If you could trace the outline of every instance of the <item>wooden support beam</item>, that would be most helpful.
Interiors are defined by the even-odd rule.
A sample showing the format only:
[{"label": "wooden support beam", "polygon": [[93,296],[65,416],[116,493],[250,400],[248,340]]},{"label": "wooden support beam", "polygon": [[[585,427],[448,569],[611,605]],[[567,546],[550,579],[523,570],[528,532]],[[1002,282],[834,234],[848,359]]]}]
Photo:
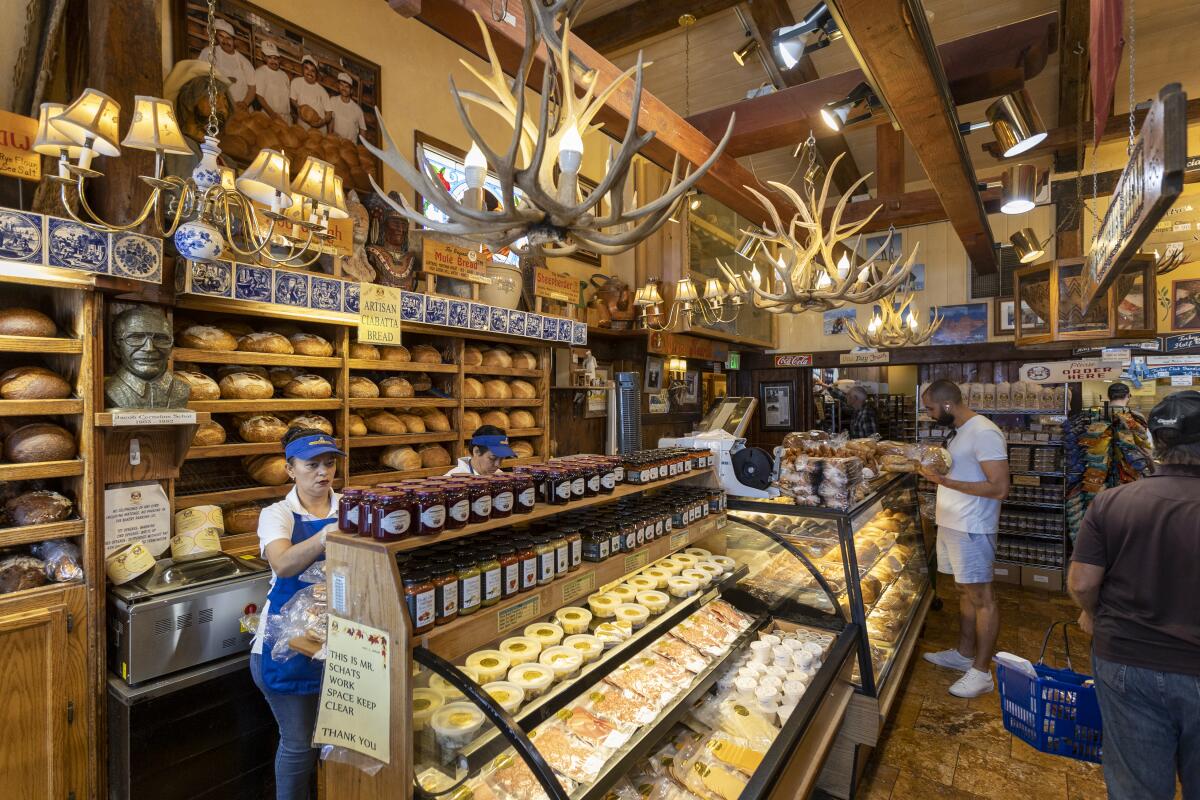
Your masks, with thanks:
[{"label": "wooden support beam", "polygon": [[[886,230],[890,227],[900,228],[948,221],[948,215],[936,191],[931,188],[906,193],[889,198],[880,197],[848,203],[840,221],[847,223],[863,219],[879,206],[883,206],[863,229],[863,234]],[[981,202],[988,213],[999,213],[1001,201],[1001,191],[998,187],[980,191]],[[825,209],[824,220],[827,225],[830,221],[832,209]]]},{"label": "wooden support beam", "polygon": [[678,28],[678,18],[688,12],[698,19],[731,9],[742,0],[640,0],[629,5],[581,24],[574,31],[577,36],[599,53],[608,53],[628,47],[642,41]]},{"label": "wooden support beam", "polygon": [[[1089,46],[1090,17],[1089,0],[1059,0],[1062,12],[1057,119],[1059,124],[1076,131],[1081,119],[1088,120]],[[1076,137],[1072,136],[1069,143],[1061,143],[1054,149],[1054,165],[1057,172],[1076,171],[1079,167]]]},{"label": "wooden support beam", "polygon": [[998,267],[991,228],[977,188],[975,172],[958,127],[953,99],[919,0],[840,0],[829,5],[865,72],[873,77],[873,83],[913,147],[975,269],[984,274],[995,273]]},{"label": "wooden support beam", "polygon": [[422,0],[388,0],[389,6],[398,13],[406,17],[414,17],[420,13],[422,5]]},{"label": "wooden support beam", "polygon": [[905,162],[904,135],[889,124],[876,127],[876,196],[883,201],[904,194],[905,180]]}]

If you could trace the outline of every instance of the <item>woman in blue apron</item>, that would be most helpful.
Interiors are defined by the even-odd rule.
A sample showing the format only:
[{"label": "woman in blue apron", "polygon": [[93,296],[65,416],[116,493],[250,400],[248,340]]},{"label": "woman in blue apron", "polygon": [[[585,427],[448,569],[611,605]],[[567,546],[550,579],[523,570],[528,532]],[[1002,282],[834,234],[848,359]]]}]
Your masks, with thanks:
[{"label": "woman in blue apron", "polygon": [[461,474],[488,475],[499,471],[501,461],[506,458],[513,458],[515,454],[511,447],[507,435],[500,427],[485,425],[476,429],[472,437],[467,443],[469,456],[460,457],[454,466],[445,475]]},{"label": "woman in blue apron", "polygon": [[279,725],[280,738],[275,760],[276,800],[308,800],[317,751],[311,744],[317,714],[322,668],[320,663],[298,654],[282,662],[271,659],[269,642],[264,654],[263,637],[268,614],[277,611],[299,591],[309,585],[298,578],[311,565],[324,559],[326,534],[336,528],[339,496],[332,488],[337,468],[337,458],[345,456],[332,437],[314,429],[290,428],[283,438],[287,470],[295,484],[285,499],[261,510],[258,527],[261,553],[271,566],[273,578],[251,654],[251,671],[254,682],[263,693]]}]

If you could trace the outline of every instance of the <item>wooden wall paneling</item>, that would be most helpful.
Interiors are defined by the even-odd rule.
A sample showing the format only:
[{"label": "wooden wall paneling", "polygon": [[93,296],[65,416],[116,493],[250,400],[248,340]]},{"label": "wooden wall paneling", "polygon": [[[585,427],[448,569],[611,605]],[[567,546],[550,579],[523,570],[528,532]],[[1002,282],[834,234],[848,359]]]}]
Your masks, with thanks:
[{"label": "wooden wall paneling", "polygon": [[[542,429],[542,433],[537,438],[536,455],[544,460],[551,456],[552,429],[555,423],[555,418],[551,411],[551,398],[554,393],[550,388],[553,382],[552,359],[552,350],[548,347],[542,347],[538,353],[538,360],[542,376],[538,380],[538,393],[543,405],[537,411],[537,419]],[[604,452],[601,440],[601,447],[576,451],[585,452],[600,453]],[[570,348],[564,348],[558,352],[569,359]]]},{"label": "wooden wall paneling", "polygon": [[350,360],[351,343],[357,338],[357,332],[348,327],[338,329],[335,343],[336,353],[341,355],[341,365],[335,370],[336,376],[333,382],[335,387],[335,397],[344,398],[341,407],[330,414],[335,428],[335,437],[339,437],[341,447],[347,456],[343,464],[344,479],[349,486],[350,459],[351,449],[349,430],[350,407],[347,400],[349,396]]}]

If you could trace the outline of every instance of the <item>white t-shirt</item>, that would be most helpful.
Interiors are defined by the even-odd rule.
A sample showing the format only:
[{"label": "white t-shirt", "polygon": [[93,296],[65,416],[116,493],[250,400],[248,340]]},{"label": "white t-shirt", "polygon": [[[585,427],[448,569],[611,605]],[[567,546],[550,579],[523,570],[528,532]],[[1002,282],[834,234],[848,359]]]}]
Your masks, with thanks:
[{"label": "white t-shirt", "polygon": [[264,99],[270,110],[279,115],[290,125],[292,121],[292,114],[290,104],[290,83],[287,73],[281,69],[272,69],[264,63],[255,70],[255,79],[256,93]]},{"label": "white t-shirt", "polygon": [[[309,83],[302,75],[292,79],[290,86],[290,98],[298,107],[304,105],[310,106],[324,117],[331,109],[330,99],[324,88],[318,83]],[[298,116],[296,121],[305,128],[314,128]]]},{"label": "white t-shirt", "polygon": [[[242,102],[246,99],[249,87],[255,83],[255,71],[250,61],[238,51],[230,54],[217,46],[214,62],[216,69],[230,82],[229,91],[234,102]],[[210,48],[205,47],[198,56],[199,60],[208,63]]]},{"label": "white t-shirt", "polygon": [[361,106],[353,100],[343,100],[339,95],[330,99],[330,107],[332,111],[332,132],[336,135],[354,142],[358,140],[359,133],[366,130],[365,118]]},{"label": "white t-shirt", "polygon": [[[953,463],[948,477],[954,480],[968,482],[983,482],[987,479],[980,462],[993,461],[1007,461],[1008,455],[1005,435],[991,420],[981,415],[975,415],[960,427],[948,446]],[[992,534],[997,533],[1001,501],[968,494],[940,485],[937,490],[936,521],[938,525],[963,532]]]},{"label": "white t-shirt", "polygon": [[[296,489],[294,486],[284,499],[265,508],[260,513],[257,532],[260,544],[260,554],[265,557],[265,548],[272,542],[279,540],[291,541],[295,521],[294,514],[299,514],[302,520],[309,521],[327,518],[336,518],[341,494],[332,491],[330,510],[323,516],[317,516],[310,513],[300,503]],[[260,614],[260,623],[252,645],[252,653],[261,654],[263,649],[263,636],[270,605],[268,600],[264,605]],[[337,523],[335,519],[321,531],[328,533],[337,530]],[[273,588],[276,578],[273,572],[271,583]]]}]

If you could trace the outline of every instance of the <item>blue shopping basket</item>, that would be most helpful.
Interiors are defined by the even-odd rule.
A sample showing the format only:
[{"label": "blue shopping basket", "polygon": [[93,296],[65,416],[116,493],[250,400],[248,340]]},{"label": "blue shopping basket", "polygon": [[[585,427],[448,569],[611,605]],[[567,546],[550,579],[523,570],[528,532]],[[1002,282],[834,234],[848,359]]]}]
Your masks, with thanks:
[{"label": "blue shopping basket", "polygon": [[[1041,654],[1034,668],[1038,676],[1036,680],[1018,670],[997,662],[996,667],[1004,725],[1006,729],[1039,751],[1100,764],[1102,739],[1101,716],[1095,688],[1090,677],[1073,671],[1067,635],[1067,626],[1073,623],[1063,621],[1051,624],[1044,637]],[[1062,625],[1067,665],[1067,669],[1055,669],[1044,664],[1045,651],[1050,637],[1056,625]]]}]

